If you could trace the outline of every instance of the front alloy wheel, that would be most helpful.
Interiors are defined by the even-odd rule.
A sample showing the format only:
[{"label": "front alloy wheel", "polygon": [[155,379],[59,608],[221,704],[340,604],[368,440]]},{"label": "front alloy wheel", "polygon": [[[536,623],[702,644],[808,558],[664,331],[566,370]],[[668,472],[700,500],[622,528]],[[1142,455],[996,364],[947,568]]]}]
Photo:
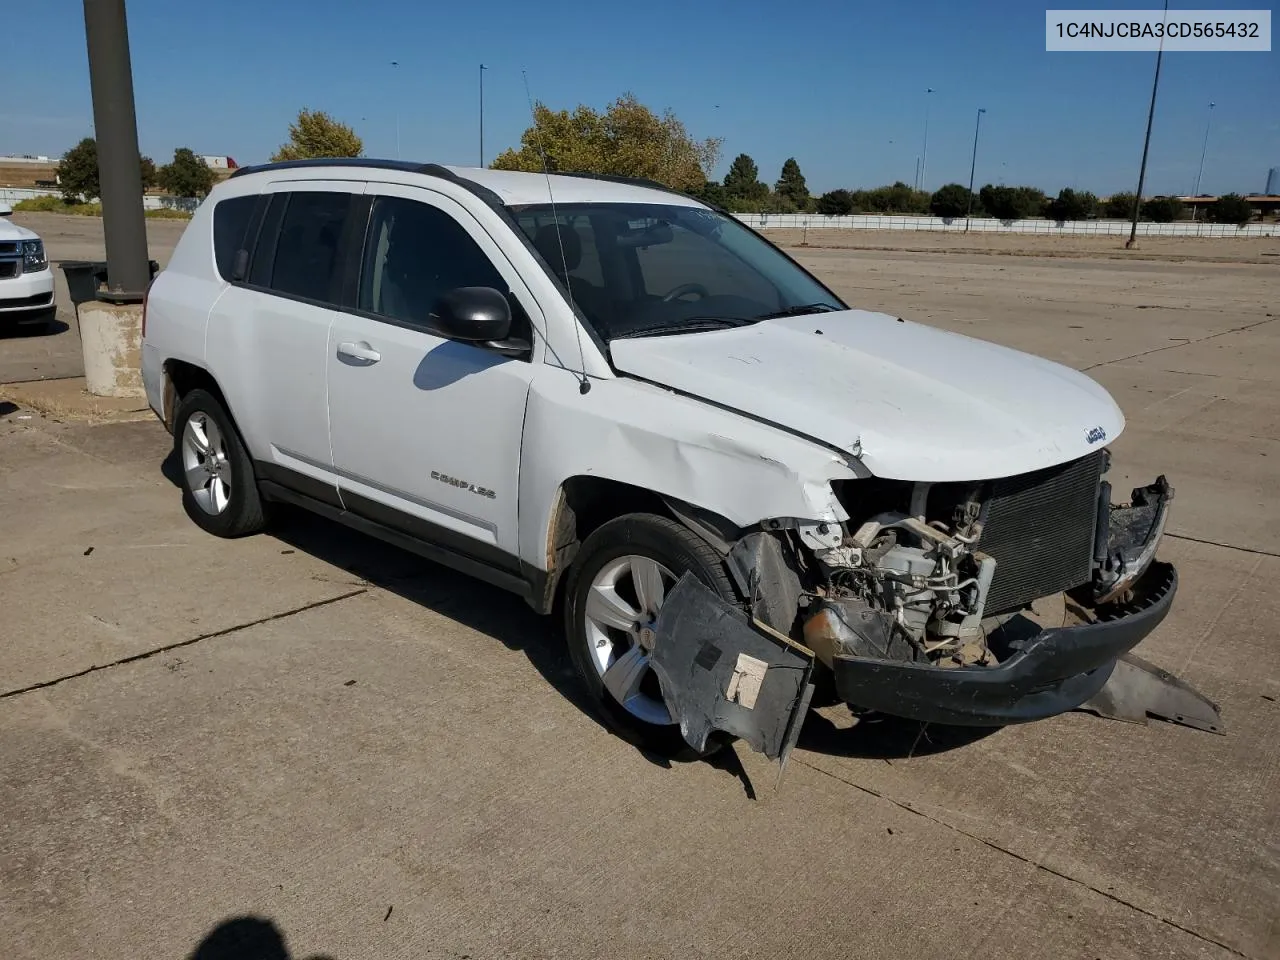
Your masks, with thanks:
[{"label": "front alloy wheel", "polygon": [[666,592],[677,582],[675,575],[656,560],[640,555],[625,555],[609,562],[595,575],[588,593],[585,612],[585,627],[592,665],[596,668],[606,691],[630,714],[642,722],[654,725],[669,725],[674,722],[663,701],[657,678],[649,665],[657,616]]},{"label": "front alloy wheel", "polygon": [[[676,520],[652,514],[637,513],[621,516],[600,526],[587,537],[568,575],[565,598],[566,633],[571,656],[584,683],[608,724],[626,739],[654,753],[684,760],[698,756],[685,742],[677,722],[666,705],[657,675],[649,665],[654,645],[656,624],[664,599],[686,571],[727,600],[737,599],[720,556],[702,539]],[[724,739],[708,741],[706,754],[722,747]]]}]

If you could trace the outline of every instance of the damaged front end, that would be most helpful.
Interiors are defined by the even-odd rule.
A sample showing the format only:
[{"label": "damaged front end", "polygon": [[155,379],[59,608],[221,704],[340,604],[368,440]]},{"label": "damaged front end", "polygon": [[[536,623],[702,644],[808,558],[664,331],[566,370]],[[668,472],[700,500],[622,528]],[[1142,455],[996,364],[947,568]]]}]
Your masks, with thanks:
[{"label": "damaged front end", "polygon": [[[686,730],[721,729],[747,738],[770,756],[785,756],[807,706],[805,656],[832,671],[836,695],[854,708],[936,723],[992,726],[1031,721],[1079,708],[1124,719],[1144,719],[1148,713],[1220,733],[1218,709],[1190,688],[1127,654],[1167,616],[1178,586],[1175,569],[1154,559],[1174,493],[1164,478],[1134,491],[1129,504],[1111,504],[1107,453],[1100,451],[1071,462],[1015,477],[969,483],[911,484],[872,478],[838,483],[836,492],[851,519],[840,525],[774,521],[738,540],[726,560],[748,607],[731,622],[711,613],[732,606],[684,583],[669,597],[680,605],[659,620],[655,656],[665,696]],[[736,666],[738,654],[786,669],[792,681],[772,689],[781,699],[761,707],[775,715],[750,714],[725,694],[734,672],[713,678],[697,666],[698,652],[714,646],[717,661]]]}]

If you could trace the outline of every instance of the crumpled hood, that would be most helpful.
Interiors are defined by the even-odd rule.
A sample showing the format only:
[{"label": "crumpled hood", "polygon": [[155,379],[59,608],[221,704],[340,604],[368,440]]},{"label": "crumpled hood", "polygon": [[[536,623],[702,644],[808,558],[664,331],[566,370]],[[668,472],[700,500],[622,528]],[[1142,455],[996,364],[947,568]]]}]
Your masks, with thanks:
[{"label": "crumpled hood", "polygon": [[0,241],[30,240],[39,239],[36,233],[11,221],[8,217],[0,217]]},{"label": "crumpled hood", "polygon": [[1107,391],[1087,376],[1063,365],[984,341],[871,312],[854,310],[764,321],[738,329],[611,341],[610,352],[617,370],[761,419],[857,456],[875,476],[916,481],[976,480],[1015,475],[1077,458],[1117,438],[1124,426],[1124,416]]}]

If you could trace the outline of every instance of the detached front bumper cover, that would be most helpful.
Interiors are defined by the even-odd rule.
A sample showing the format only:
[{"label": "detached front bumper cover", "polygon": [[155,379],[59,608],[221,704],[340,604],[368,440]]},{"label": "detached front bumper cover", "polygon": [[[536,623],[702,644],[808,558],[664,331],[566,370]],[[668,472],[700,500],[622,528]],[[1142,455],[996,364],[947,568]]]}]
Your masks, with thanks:
[{"label": "detached front bumper cover", "polygon": [[1020,643],[1015,652],[996,667],[941,667],[914,663],[836,656],[833,666],[839,697],[855,707],[927,722],[960,725],[994,726],[1033,721],[1075,709],[1094,697],[1108,683],[1118,659],[1154,630],[1167,615],[1177,588],[1177,573],[1170,564],[1153,562],[1133,587],[1134,600],[1117,610],[1100,609],[1100,622],[1045,630]]}]

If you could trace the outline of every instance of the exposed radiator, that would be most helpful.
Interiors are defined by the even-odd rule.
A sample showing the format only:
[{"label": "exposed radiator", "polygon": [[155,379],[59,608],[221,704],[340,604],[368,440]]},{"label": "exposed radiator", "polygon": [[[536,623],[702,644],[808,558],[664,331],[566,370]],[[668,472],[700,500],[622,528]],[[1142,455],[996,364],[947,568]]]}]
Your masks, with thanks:
[{"label": "exposed radiator", "polygon": [[1072,462],[992,482],[979,549],[997,559],[996,573],[988,594],[985,612],[989,615],[1015,609],[1040,597],[1052,595],[1085,583],[1090,579],[1100,480],[1106,456],[1102,450]]}]

